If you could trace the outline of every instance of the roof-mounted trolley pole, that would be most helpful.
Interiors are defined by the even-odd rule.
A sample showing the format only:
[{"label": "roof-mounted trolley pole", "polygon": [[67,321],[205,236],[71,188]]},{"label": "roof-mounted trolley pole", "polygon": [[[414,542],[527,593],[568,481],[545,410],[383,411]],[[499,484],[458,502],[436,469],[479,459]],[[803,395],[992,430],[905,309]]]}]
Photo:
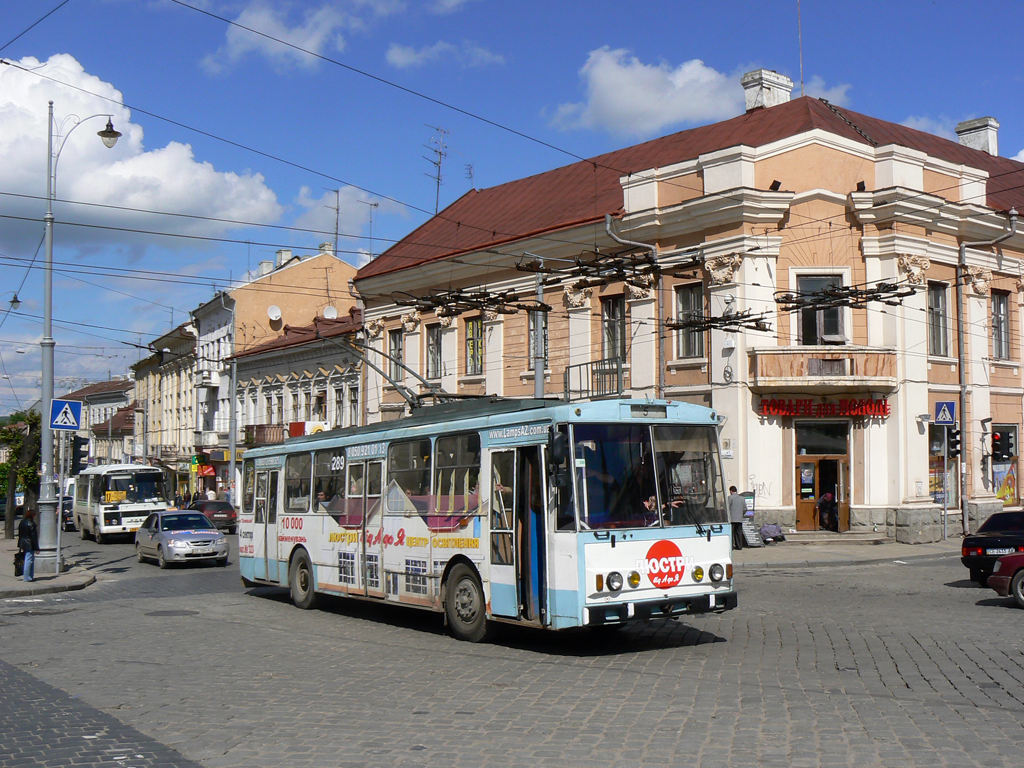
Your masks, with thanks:
[{"label": "roof-mounted trolley pole", "polygon": [[[1016,233],[1018,211],[1012,207],[1008,212],[1008,229],[1001,235],[989,241],[960,242],[955,284],[955,293],[957,305],[957,328],[959,395],[959,403],[961,426],[965,448],[970,444],[970,434],[966,403],[967,384],[965,367],[966,361],[965,347],[964,316],[962,285],[967,273],[966,252],[968,247],[981,247],[995,245],[1011,237]],[[967,458],[965,449],[959,457],[960,501],[963,535],[969,535],[969,515],[967,487]]]}]

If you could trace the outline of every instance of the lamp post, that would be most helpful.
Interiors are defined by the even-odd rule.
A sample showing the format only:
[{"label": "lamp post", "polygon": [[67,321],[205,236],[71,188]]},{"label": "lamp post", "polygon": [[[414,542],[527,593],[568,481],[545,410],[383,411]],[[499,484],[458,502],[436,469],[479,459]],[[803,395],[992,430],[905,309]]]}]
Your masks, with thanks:
[{"label": "lamp post", "polygon": [[56,543],[57,523],[56,515],[57,505],[54,484],[53,459],[53,432],[50,428],[49,411],[53,396],[54,374],[54,340],[52,336],[52,281],[53,259],[53,207],[56,167],[59,156],[70,134],[85,121],[97,117],[107,117],[107,126],[97,134],[107,148],[112,148],[121,134],[113,129],[110,114],[96,114],[80,119],[73,117],[75,123],[64,135],[55,154],[53,149],[54,131],[53,100],[48,105],[47,194],[47,211],[45,217],[44,313],[43,336],[40,342],[42,356],[41,439],[41,485],[39,503],[39,552],[36,559],[36,571],[45,574],[59,572]]}]

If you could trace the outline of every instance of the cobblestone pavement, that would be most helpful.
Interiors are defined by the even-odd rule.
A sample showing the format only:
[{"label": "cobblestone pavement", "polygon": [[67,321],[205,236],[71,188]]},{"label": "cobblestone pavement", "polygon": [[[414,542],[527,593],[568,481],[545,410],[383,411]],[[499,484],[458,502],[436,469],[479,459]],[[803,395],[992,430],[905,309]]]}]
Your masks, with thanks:
[{"label": "cobblestone pavement", "polygon": [[[407,609],[331,601],[321,610],[300,612],[275,590],[241,590],[235,567],[158,571],[152,566],[119,563],[115,545],[102,549],[105,572],[86,591],[0,603],[1,656],[19,675],[37,685],[46,707],[58,712],[69,696],[170,749],[203,766],[559,766],[976,766],[990,768],[1019,764],[1024,733],[1024,613],[991,591],[971,585],[956,557],[812,568],[746,568],[739,573],[740,607],[726,614],[615,631],[556,634],[505,628],[493,642],[471,646],[445,636],[438,616]],[[8,726],[19,714],[5,711],[0,741],[31,755],[32,743]]]}]

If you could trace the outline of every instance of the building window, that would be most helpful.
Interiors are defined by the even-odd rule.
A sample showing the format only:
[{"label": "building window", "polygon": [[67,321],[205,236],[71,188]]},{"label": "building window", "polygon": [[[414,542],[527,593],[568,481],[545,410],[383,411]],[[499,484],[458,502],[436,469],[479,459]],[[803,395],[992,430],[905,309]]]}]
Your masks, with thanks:
[{"label": "building window", "polygon": [[[700,321],[704,316],[703,283],[695,283],[678,287],[676,291],[676,318],[681,322]],[[681,328],[677,333],[677,354],[678,358],[704,357],[704,330],[688,328]]]},{"label": "building window", "polygon": [[436,379],[440,378],[442,374],[441,357],[441,325],[431,325],[426,328],[426,379]]},{"label": "building window", "polygon": [[482,375],[484,370],[484,343],[482,318],[477,317],[466,321],[465,328],[465,345],[466,375]]},{"label": "building window", "polygon": [[276,411],[277,423],[284,423],[285,418],[284,405],[284,398],[283,393],[278,392],[276,396]]},{"label": "building window", "polygon": [[993,291],[991,296],[992,304],[991,310],[992,318],[992,354],[995,359],[1010,359],[1009,330],[1008,293]]},{"label": "building window", "polygon": [[945,357],[949,354],[947,329],[948,325],[947,306],[947,287],[945,283],[929,282],[927,297],[928,345],[928,351],[929,355]]},{"label": "building window", "polygon": [[325,420],[327,416],[326,410],[327,406],[327,394],[325,390],[321,390],[315,394],[313,409],[313,419],[321,421]]},{"label": "building window", "polygon": [[[799,344],[806,345],[843,344],[846,340],[843,334],[841,307],[820,307],[811,306],[800,309]],[[798,276],[797,281],[797,291],[803,299],[813,302],[818,298],[824,300],[827,289],[842,286],[840,275],[820,275],[818,276]]]},{"label": "building window", "polygon": [[344,419],[345,414],[344,401],[344,388],[340,386],[334,388],[334,416],[333,423],[335,427],[345,426]]},{"label": "building window", "polygon": [[268,393],[265,398],[266,414],[266,424],[273,424],[273,399]]},{"label": "building window", "polygon": [[396,382],[401,382],[404,377],[404,372],[402,366],[404,355],[403,341],[404,343],[403,329],[398,329],[389,331],[388,336],[388,354],[390,358],[389,369],[389,375],[392,380]]},{"label": "building window", "polygon": [[360,424],[359,411],[359,386],[354,384],[349,387],[349,417],[347,422],[347,426],[356,426]]},{"label": "building window", "polygon": [[623,296],[607,297],[601,301],[602,313],[603,358],[608,359],[617,359],[624,362],[626,358],[625,335],[625,302]]},{"label": "building window", "polygon": [[543,338],[543,345],[542,349],[544,370],[548,367],[548,355],[549,351],[548,342],[548,313],[541,311],[530,311],[529,316],[528,339],[528,370],[534,370],[537,353],[537,323],[540,322],[540,328]]}]

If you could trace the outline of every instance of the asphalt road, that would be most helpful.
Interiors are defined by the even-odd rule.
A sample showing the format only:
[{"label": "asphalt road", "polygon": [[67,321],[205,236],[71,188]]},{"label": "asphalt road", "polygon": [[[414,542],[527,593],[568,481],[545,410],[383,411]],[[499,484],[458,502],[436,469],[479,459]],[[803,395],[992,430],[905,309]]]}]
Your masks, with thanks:
[{"label": "asphalt road", "polygon": [[0,765],[5,766],[166,766],[615,766],[1017,766],[1024,741],[1024,610],[969,582],[956,557],[839,567],[745,569],[739,573],[740,608],[726,614],[615,631],[554,634],[505,628],[490,644],[470,645],[448,638],[438,616],[409,609],[332,600],[319,610],[299,611],[278,590],[241,588],[234,556],[229,567],[203,566],[165,570],[136,562],[129,543],[96,546],[72,536],[71,559],[96,571],[98,582],[82,592],[0,601]]}]

